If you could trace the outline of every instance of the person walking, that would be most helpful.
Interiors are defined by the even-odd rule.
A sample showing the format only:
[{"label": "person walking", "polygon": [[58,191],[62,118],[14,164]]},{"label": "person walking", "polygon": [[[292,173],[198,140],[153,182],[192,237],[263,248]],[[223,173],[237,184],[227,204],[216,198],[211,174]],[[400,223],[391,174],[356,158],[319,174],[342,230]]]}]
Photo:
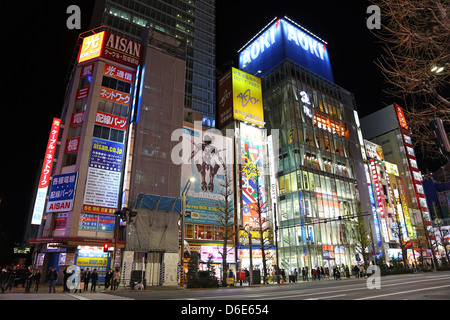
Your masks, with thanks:
[{"label": "person walking", "polygon": [[113,283],[112,290],[114,290],[118,289],[120,278],[119,271],[116,269],[114,272],[113,279]]},{"label": "person walking", "polygon": [[8,273],[6,268],[4,267],[3,266],[1,271],[0,278],[0,283],[2,292],[3,294],[5,290],[5,286],[7,282],[8,278]]},{"label": "person walking", "polygon": [[96,292],[96,287],[98,279],[98,274],[96,269],[94,269],[92,274],[91,277],[91,282],[92,280],[91,287],[91,291]]},{"label": "person walking", "polygon": [[111,281],[113,277],[113,273],[111,268],[110,267],[106,275],[105,276],[105,290],[108,289],[111,283]]},{"label": "person walking", "polygon": [[39,286],[41,279],[41,274],[39,269],[37,269],[35,273],[33,278],[34,284],[34,292],[38,293]]},{"label": "person walking", "polygon": [[58,273],[56,271],[54,267],[52,267],[47,276],[48,281],[49,285],[49,292],[50,294],[53,288],[53,293],[56,293],[55,285],[58,277]]},{"label": "person walking", "polygon": [[68,266],[66,266],[63,272],[63,292],[70,292],[70,290],[67,285],[67,281],[71,275],[67,270],[68,270]]},{"label": "person walking", "polygon": [[89,281],[91,277],[91,273],[90,271],[88,267],[84,273],[84,291],[88,291],[88,290]]},{"label": "person walking", "polygon": [[28,268],[26,273],[25,280],[25,291],[26,293],[30,293],[30,289],[33,282],[34,277],[34,273],[32,268]]}]

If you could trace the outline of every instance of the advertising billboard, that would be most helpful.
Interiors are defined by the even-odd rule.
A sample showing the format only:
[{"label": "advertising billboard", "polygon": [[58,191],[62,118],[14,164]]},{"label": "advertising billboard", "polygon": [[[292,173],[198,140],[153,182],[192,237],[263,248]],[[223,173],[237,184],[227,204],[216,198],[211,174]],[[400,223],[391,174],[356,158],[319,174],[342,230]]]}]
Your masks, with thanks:
[{"label": "advertising billboard", "polygon": [[328,80],[334,83],[326,42],[289,19],[285,17],[276,20],[261,32],[239,52],[239,69],[252,74],[260,73],[264,74],[286,58],[298,64]]},{"label": "advertising billboard", "polygon": [[233,119],[244,121],[260,126],[264,126],[263,102],[262,98],[261,79],[252,75],[235,68],[231,68],[228,72],[219,79],[219,116],[219,127],[221,127]]},{"label": "advertising billboard", "polygon": [[48,142],[41,172],[35,203],[33,211],[31,224],[35,225],[39,225],[41,221],[45,208],[45,203],[52,169],[53,165],[53,161],[57,143],[61,121],[60,119],[54,118],[52,122],[52,125]]},{"label": "advertising billboard", "polygon": [[183,127],[183,156],[181,177],[180,196],[191,176],[195,178],[186,194],[187,203],[186,208],[187,215],[185,221],[187,223],[213,224],[217,225],[221,223],[217,218],[218,213],[217,208],[219,201],[223,200],[225,177],[225,167],[228,173],[228,179],[231,183],[230,188],[231,195],[228,199],[233,202],[232,190],[233,186],[232,166],[233,150],[232,139],[224,136],[212,130],[203,131],[198,128],[193,128]]},{"label": "advertising billboard", "polygon": [[99,57],[103,57],[135,68],[139,65],[142,51],[141,45],[137,43],[109,32],[103,31],[84,38],[78,57],[78,63],[80,63],[94,59]]},{"label": "advertising billboard", "polygon": [[[265,137],[262,129],[243,123],[241,123],[240,128],[241,154],[241,162],[242,164],[241,171],[243,219],[243,226],[249,225],[255,229],[260,227],[259,218],[259,213],[261,213],[262,225],[264,229],[268,217],[267,212],[265,195],[266,193],[265,187],[264,154]],[[260,208],[258,208],[258,197],[259,195]]]},{"label": "advertising billboard", "polygon": [[123,143],[94,138],[93,140],[85,188],[83,212],[102,213],[113,214],[118,206],[118,200],[120,189],[120,184],[124,147]]}]

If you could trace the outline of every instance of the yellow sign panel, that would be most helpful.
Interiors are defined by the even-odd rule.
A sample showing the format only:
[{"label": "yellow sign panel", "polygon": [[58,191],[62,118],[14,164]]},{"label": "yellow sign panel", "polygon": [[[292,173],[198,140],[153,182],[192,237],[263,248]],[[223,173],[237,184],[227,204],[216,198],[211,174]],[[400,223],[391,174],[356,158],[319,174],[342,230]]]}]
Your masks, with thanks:
[{"label": "yellow sign panel", "polygon": [[385,161],[385,168],[387,173],[394,175],[398,177],[399,175],[398,166],[395,164]]},{"label": "yellow sign panel", "polygon": [[264,123],[263,106],[261,84],[261,79],[252,75],[235,68],[232,68],[232,81],[233,103],[233,113],[235,119],[255,124],[263,127]]},{"label": "yellow sign panel", "polygon": [[96,58],[101,56],[105,31],[98,33],[83,39],[83,43],[80,51],[78,61],[79,63]]},{"label": "yellow sign panel", "polygon": [[77,260],[77,265],[80,267],[106,267],[108,263],[108,259],[106,258],[86,257],[78,257]]}]

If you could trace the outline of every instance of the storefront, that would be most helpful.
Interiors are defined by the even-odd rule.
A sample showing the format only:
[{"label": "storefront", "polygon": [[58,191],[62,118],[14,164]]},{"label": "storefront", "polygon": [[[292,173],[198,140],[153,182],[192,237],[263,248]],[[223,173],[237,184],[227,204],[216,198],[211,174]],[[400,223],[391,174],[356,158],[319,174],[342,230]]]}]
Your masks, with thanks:
[{"label": "storefront", "polygon": [[114,254],[113,242],[107,242],[108,251],[104,253],[104,240],[99,240],[83,238],[70,238],[62,237],[60,238],[44,238],[30,239],[30,243],[35,244],[36,246],[32,264],[34,268],[39,269],[43,277],[40,281],[46,281],[46,275],[53,267],[58,273],[58,285],[62,285],[63,281],[63,271],[67,268],[74,265],[78,267],[82,270],[89,268],[91,272],[96,269],[99,275],[98,283],[103,285],[105,274],[108,272],[109,268],[113,269],[112,260],[116,259],[115,265],[118,269],[120,265],[122,249],[124,245],[124,241],[118,241],[117,245],[117,249]]}]

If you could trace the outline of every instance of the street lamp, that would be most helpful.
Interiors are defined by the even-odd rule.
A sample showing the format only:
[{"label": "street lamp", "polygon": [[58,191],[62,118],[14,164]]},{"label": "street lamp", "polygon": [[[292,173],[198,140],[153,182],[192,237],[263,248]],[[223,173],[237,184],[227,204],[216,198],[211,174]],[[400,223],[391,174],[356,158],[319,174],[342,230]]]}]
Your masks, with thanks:
[{"label": "street lamp", "polygon": [[187,182],[182,193],[182,204],[181,221],[180,226],[181,224],[181,233],[180,254],[180,287],[184,287],[184,229],[184,225],[186,209],[186,194],[190,187],[191,183],[195,181],[195,177],[191,177]]}]

